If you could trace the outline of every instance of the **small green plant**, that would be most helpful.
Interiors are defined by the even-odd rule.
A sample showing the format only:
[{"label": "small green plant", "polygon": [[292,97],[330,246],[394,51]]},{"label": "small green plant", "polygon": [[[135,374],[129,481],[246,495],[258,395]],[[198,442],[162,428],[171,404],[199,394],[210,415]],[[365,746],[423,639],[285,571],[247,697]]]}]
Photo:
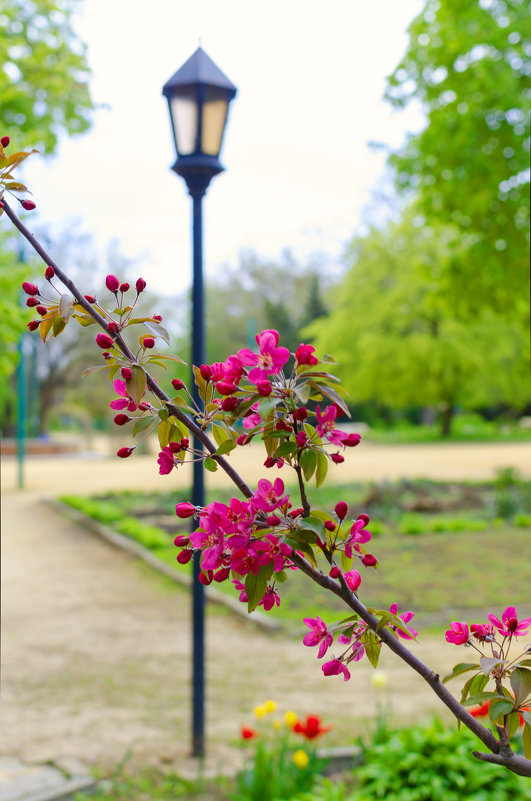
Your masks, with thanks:
[{"label": "small green plant", "polygon": [[115,527],[118,532],[135,540],[145,547],[151,550],[155,550],[159,548],[166,548],[171,544],[171,540],[169,536],[159,528],[145,524],[134,518],[125,518],[117,523]]}]

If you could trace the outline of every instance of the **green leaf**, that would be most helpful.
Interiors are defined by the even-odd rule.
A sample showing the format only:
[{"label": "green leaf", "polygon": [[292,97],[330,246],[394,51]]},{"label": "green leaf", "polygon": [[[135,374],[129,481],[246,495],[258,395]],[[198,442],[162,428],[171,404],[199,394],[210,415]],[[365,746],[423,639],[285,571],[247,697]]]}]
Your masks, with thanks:
[{"label": "green leaf", "polygon": [[216,461],[211,457],[206,457],[203,464],[204,464],[205,469],[211,472],[216,472],[218,468],[218,465]]},{"label": "green leaf", "polygon": [[153,422],[153,416],[150,416],[142,418],[136,421],[133,427],[133,437],[136,437],[138,433],[143,431],[150,426]]},{"label": "green leaf", "polygon": [[232,439],[225,426],[221,424],[213,424],[212,429],[213,436],[217,444],[220,445],[226,441],[230,439],[232,442]]},{"label": "green leaf", "polygon": [[443,684],[444,683],[468,671],[479,668],[479,665],[476,663],[460,663],[455,665],[451,673],[445,676],[442,680]]},{"label": "green leaf", "polygon": [[245,588],[248,599],[248,612],[253,611],[259,603],[267,590],[268,578],[266,572],[261,568],[256,576],[251,573],[248,574],[245,580]]},{"label": "green leaf", "polygon": [[230,452],[236,448],[236,443],[233,442],[232,439],[228,439],[221,443],[221,444],[216,451],[216,455],[224,455]]},{"label": "green leaf", "polygon": [[510,677],[510,683],[515,696],[516,705],[519,706],[523,703],[531,692],[531,670],[521,667],[517,667],[513,671]]},{"label": "green leaf", "polygon": [[130,367],[132,374],[131,378],[126,380],[126,388],[129,395],[136,404],[140,403],[145,392],[147,381],[146,375],[143,369],[138,365],[131,365]]},{"label": "green leaf", "polygon": [[364,645],[366,654],[372,666],[376,668],[380,657],[381,649],[378,639],[372,631],[368,630],[360,637],[360,642]]},{"label": "green leaf", "polygon": [[274,453],[275,458],[282,458],[286,456],[290,456],[294,454],[298,449],[296,443],[289,441],[285,441],[280,444],[276,449]]},{"label": "green leaf", "polygon": [[514,705],[508,700],[505,699],[501,700],[492,700],[489,705],[489,716],[490,720],[494,722],[499,721],[506,715],[507,715],[514,709]]},{"label": "green leaf", "polygon": [[169,413],[167,409],[166,408],[162,408],[160,409],[159,409],[157,414],[162,421],[166,421],[169,417]]},{"label": "green leaf", "polygon": [[489,700],[496,699],[505,701],[504,697],[502,698],[498,693],[494,692],[479,692],[469,697],[462,705],[465,706],[481,705],[485,700]]},{"label": "green leaf", "polygon": [[155,336],[161,337],[169,346],[170,343],[170,336],[166,328],[159,323],[153,322],[145,319],[144,323],[145,327]]},{"label": "green leaf", "polygon": [[303,471],[304,477],[306,481],[309,481],[314,473],[316,468],[316,452],[310,449],[305,449],[301,454],[299,460],[300,465]]},{"label": "green leaf", "polygon": [[99,371],[108,370],[110,369],[109,365],[106,364],[102,366],[93,366],[85,369],[82,375],[82,377],[86,377],[91,374]]},{"label": "green leaf", "polygon": [[514,711],[508,715],[507,722],[507,732],[510,739],[515,733],[518,729],[520,725],[520,721],[519,714],[515,711]]},{"label": "green leaf", "polygon": [[504,660],[492,657],[480,657],[480,667],[483,673],[488,676],[495,666],[501,664],[505,664]]},{"label": "green leaf", "polygon": [[353,564],[353,557],[347,557],[343,550],[340,553],[340,558],[342,567],[344,571],[349,571],[351,568]]},{"label": "green leaf", "polygon": [[54,318],[52,327],[53,331],[53,336],[56,337],[63,331],[66,326],[66,321],[58,315]]},{"label": "green leaf", "polygon": [[307,543],[297,540],[291,536],[286,538],[286,542],[296,551],[300,551],[302,553],[307,556],[310,561],[314,566],[317,564],[315,554],[311,546]]},{"label": "green leaf", "polygon": [[522,710],[521,714],[526,722],[531,726],[531,711],[527,710]]},{"label": "green leaf", "polygon": [[482,674],[478,674],[471,679],[470,686],[470,694],[474,695],[475,694],[483,691],[489,680],[488,676]]},{"label": "green leaf", "polygon": [[325,480],[327,473],[329,464],[327,456],[321,451],[316,451],[316,475],[315,479],[317,489],[321,486]]},{"label": "green leaf", "polygon": [[161,449],[168,445],[170,438],[170,434],[172,427],[170,420],[162,421],[158,427],[158,436],[159,442]]},{"label": "green leaf", "polygon": [[531,722],[526,722],[524,726],[523,735],[523,746],[524,754],[527,759],[531,759]]}]

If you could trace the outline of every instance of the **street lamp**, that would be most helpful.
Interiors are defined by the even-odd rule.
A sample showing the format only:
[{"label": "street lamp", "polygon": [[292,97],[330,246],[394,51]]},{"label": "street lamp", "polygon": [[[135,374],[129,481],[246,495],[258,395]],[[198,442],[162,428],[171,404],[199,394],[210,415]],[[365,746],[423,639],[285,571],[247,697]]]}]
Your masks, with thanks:
[{"label": "street lamp", "polygon": [[[236,88],[200,47],[193,54],[165,84],[162,91],[168,101],[172,130],[178,159],[171,169],[184,179],[193,202],[192,236],[193,246],[192,320],[192,364],[198,366],[205,362],[205,339],[202,255],[202,199],[212,178],[224,169],[219,159],[230,101],[236,96]],[[204,691],[205,681],[204,658],[204,586],[199,582],[200,564],[200,553],[195,553],[193,563],[193,616],[192,715],[192,754],[201,757],[204,753]],[[194,461],[193,472],[192,503],[196,506],[204,506],[204,475],[201,461]],[[193,397],[198,407],[201,402],[192,376]],[[193,445],[195,450],[202,450],[202,443],[194,437]]]}]

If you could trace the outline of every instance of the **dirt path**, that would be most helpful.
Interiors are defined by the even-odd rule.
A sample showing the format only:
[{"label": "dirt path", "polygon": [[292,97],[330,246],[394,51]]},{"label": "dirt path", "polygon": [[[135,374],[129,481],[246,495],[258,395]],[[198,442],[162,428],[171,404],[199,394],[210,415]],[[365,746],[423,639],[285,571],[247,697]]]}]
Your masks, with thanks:
[{"label": "dirt path", "polygon": [[[70,491],[87,493],[110,486],[160,487],[160,480],[148,456],[128,461],[53,459],[27,461],[26,491],[15,491],[16,464],[5,459],[2,465],[2,685],[0,715],[0,754],[41,761],[70,755],[90,764],[113,766],[132,748],[136,765],[170,760],[181,771],[189,766],[190,606],[187,594],[162,580],[137,561],[75,526],[41,503],[43,497]],[[338,677],[323,679],[314,652],[295,641],[257,631],[252,625],[212,608],[207,623],[208,731],[211,764],[215,769],[236,758],[231,742],[238,736],[240,723],[251,723],[252,706],[271,697],[284,709],[294,709],[302,714],[316,712],[334,724],[336,743],[361,731],[363,715],[374,712],[379,701],[389,701],[395,718],[404,721],[438,709],[436,699],[420,680],[390,653],[381,660],[388,681],[385,690],[375,690],[371,683],[372,670],[362,662],[353,669],[353,681],[344,684]],[[468,477],[490,477],[496,467],[513,465],[529,476],[529,447],[519,446],[472,446],[474,457],[461,446],[448,446],[440,463],[441,476],[453,465],[459,478],[468,464]],[[382,449],[375,446],[364,454],[363,476],[376,476],[376,463],[384,464],[386,476],[428,474],[427,466],[434,463],[434,453],[411,450],[410,462],[405,463],[404,448]],[[439,640],[426,637],[416,652],[439,672],[447,670],[459,655]]]}]

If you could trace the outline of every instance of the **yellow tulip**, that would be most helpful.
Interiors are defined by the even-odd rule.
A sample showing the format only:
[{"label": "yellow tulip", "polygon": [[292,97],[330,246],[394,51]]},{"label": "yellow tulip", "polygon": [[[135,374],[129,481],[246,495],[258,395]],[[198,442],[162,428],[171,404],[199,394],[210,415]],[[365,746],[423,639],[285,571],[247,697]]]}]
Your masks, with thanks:
[{"label": "yellow tulip", "polygon": [[264,706],[266,713],[272,713],[276,710],[277,706],[276,702],[275,702],[271,700],[266,700]]},{"label": "yellow tulip", "polygon": [[296,713],[292,711],[287,711],[284,717],[286,724],[289,728],[293,728],[296,723],[297,723],[298,717]]},{"label": "yellow tulip", "polygon": [[266,712],[265,706],[261,705],[262,706],[257,706],[254,708],[254,712],[255,716],[259,719],[263,718],[265,716]]},{"label": "yellow tulip", "polygon": [[307,753],[303,750],[299,748],[293,755],[292,759],[297,768],[302,769],[306,768],[309,762],[309,757]]}]

